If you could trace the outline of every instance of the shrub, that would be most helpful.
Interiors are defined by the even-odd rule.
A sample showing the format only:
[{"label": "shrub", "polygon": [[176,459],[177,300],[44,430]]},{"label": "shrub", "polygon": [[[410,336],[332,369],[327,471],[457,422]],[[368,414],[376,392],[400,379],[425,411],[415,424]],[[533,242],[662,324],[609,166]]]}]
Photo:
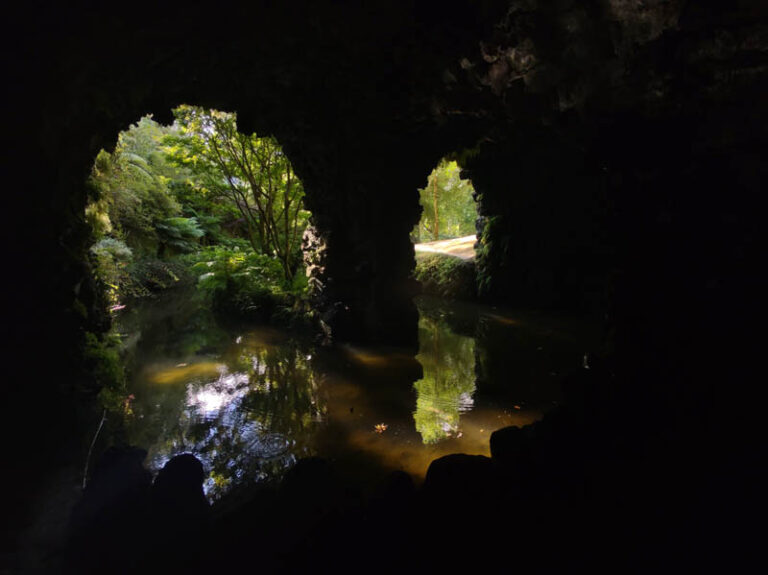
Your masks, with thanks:
[{"label": "shrub", "polygon": [[95,275],[106,286],[106,296],[109,303],[113,305],[117,303],[119,286],[127,281],[127,274],[125,269],[133,259],[133,252],[124,242],[113,238],[107,237],[100,240],[90,248],[94,261]]},{"label": "shrub", "polygon": [[291,298],[283,283],[283,272],[280,262],[273,258],[244,249],[237,245],[230,247],[216,245],[205,249],[185,257],[185,261],[191,265],[191,270],[198,278],[197,282],[198,288],[208,296],[214,309],[224,314],[255,319],[269,319],[278,306],[291,306]]},{"label": "shrub", "polygon": [[162,242],[167,246],[178,252],[187,253],[194,250],[198,240],[206,233],[201,227],[196,217],[185,218],[183,217],[170,217],[156,224],[156,230]]},{"label": "shrub", "polygon": [[476,295],[476,288],[475,267],[473,262],[465,261],[455,257],[441,254],[430,254],[417,258],[414,276],[422,285],[423,293],[451,299],[474,299]]},{"label": "shrub", "polygon": [[188,279],[189,275],[185,265],[179,261],[165,261],[157,259],[143,259],[128,266],[126,276],[120,286],[123,294],[128,297],[145,297],[159,291],[171,288]]},{"label": "shrub", "polygon": [[101,402],[106,408],[116,412],[120,409],[125,396],[125,374],[119,350],[120,345],[119,338],[113,333],[98,335],[91,332],[86,332],[84,341],[83,356],[86,368],[92,377],[95,388],[99,390],[98,394]]}]

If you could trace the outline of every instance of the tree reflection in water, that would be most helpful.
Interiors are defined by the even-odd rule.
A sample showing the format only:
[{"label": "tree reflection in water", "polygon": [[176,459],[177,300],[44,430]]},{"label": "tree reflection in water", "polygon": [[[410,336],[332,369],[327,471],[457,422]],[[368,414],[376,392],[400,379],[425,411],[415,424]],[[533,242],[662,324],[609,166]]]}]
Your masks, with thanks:
[{"label": "tree reflection in water", "polygon": [[[149,446],[149,465],[155,471],[174,455],[186,452],[196,455],[210,472],[205,488],[209,498],[216,499],[240,481],[257,481],[279,476],[300,457],[308,455],[314,426],[322,419],[323,409],[311,363],[311,355],[290,341],[272,346],[255,332],[236,339],[236,343],[226,350],[218,365],[218,374],[205,377],[185,363],[167,367],[150,375],[149,381],[173,381],[167,385],[147,385],[137,397],[136,414],[142,418],[156,419],[160,425],[154,427],[154,437],[148,436],[145,424],[144,444]],[[191,378],[170,378],[166,373],[172,370],[189,372]],[[176,407],[176,416],[169,416]]]},{"label": "tree reflection in water", "polygon": [[444,321],[422,315],[419,324],[419,335],[420,349],[417,358],[423,367],[424,377],[414,384],[417,394],[416,410],[414,414],[415,425],[425,444],[431,444],[450,437],[457,437],[460,433],[459,420],[461,412],[469,411],[473,405],[473,394],[475,390],[475,339],[452,333]]},{"label": "tree reflection in water", "polygon": [[177,297],[127,313],[121,318],[131,376],[128,392],[135,396],[127,422],[127,442],[149,450],[148,467],[156,472],[174,455],[188,451],[201,459],[209,473],[205,491],[213,501],[239,484],[278,480],[298,458],[315,455],[367,466],[379,465],[423,476],[432,459],[453,452],[488,454],[488,435],[496,429],[510,425],[524,426],[540,418],[559,398],[558,374],[581,364],[587,339],[572,337],[535,315],[530,319],[476,306],[420,299],[420,351],[416,358],[423,368],[415,371],[410,354],[349,346],[317,347],[293,334],[263,326],[220,325],[192,300]]}]

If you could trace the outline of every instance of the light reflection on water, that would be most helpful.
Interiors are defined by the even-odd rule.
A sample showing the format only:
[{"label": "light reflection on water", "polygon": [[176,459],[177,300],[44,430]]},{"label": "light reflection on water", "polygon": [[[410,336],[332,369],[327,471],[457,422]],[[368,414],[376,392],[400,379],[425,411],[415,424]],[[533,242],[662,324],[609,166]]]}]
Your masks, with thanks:
[{"label": "light reflection on water", "polygon": [[497,313],[483,315],[476,306],[464,309],[422,299],[419,329],[420,350],[415,360],[403,351],[352,347],[316,348],[271,328],[223,328],[199,310],[145,308],[125,317],[123,330],[142,334],[131,339],[131,390],[136,397],[128,427],[130,442],[149,449],[148,466],[156,472],[176,453],[191,452],[201,459],[209,473],[204,489],[212,500],[238,484],[279,478],[298,458],[317,455],[349,463],[374,460],[381,467],[404,470],[421,479],[432,459],[451,453],[489,454],[489,436],[494,430],[509,425],[524,425],[539,419],[559,398],[557,379],[550,374],[579,365],[584,346],[536,322],[533,330],[514,317],[498,322]]},{"label": "light reflection on water", "polygon": [[248,392],[249,376],[245,373],[237,373],[229,374],[225,372],[214,382],[201,386],[187,386],[186,402],[188,413],[194,412],[204,419],[216,419],[223,408],[231,409],[233,405],[238,404],[240,399]]},{"label": "light reflection on water", "polygon": [[425,444],[432,444],[451,437],[459,438],[463,436],[460,426],[460,415],[469,411],[474,407],[475,377],[475,338],[462,336],[445,329],[439,320],[422,316],[419,325],[419,352],[417,359],[423,367],[424,377],[414,384],[417,392],[417,400],[414,415],[415,425]]}]

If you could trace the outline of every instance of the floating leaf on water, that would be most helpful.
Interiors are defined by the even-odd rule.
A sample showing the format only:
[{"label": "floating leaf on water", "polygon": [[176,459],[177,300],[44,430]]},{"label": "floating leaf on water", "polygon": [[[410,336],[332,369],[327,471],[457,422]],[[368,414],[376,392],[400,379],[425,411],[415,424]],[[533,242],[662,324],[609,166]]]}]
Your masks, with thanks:
[{"label": "floating leaf on water", "polygon": [[384,423],[380,423],[375,425],[374,428],[375,431],[380,434],[384,432],[388,427],[388,425]]}]

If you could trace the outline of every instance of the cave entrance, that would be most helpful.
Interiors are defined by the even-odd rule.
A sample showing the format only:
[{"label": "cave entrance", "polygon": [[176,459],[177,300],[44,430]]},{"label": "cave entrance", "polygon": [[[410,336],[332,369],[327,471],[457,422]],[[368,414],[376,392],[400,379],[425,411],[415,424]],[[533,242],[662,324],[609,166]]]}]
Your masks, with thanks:
[{"label": "cave entrance", "polygon": [[[264,242],[299,238],[310,212],[303,208],[303,187],[275,139],[239,134],[234,114],[183,105],[174,111],[175,123],[164,127],[147,116],[121,134],[114,152],[98,154],[91,180],[92,193],[85,212],[95,237],[90,252],[113,319],[113,336],[92,343],[87,355],[102,391],[102,402],[111,413],[104,435],[147,449],[146,467],[155,474],[176,454],[191,453],[204,464],[206,493],[213,501],[240,485],[277,480],[301,458],[315,454],[373,474],[372,481],[384,470],[403,469],[420,479],[437,456],[458,452],[489,455],[488,435],[498,428],[535,422],[559,399],[555,373],[565,370],[576,354],[573,341],[540,329],[542,322],[460,301],[419,301],[419,353],[371,346],[358,347],[336,340],[332,346],[320,345],[303,314],[305,280],[300,245],[292,243],[296,257],[288,267],[281,246]],[[435,169],[421,192],[426,215],[414,232],[441,242],[469,236],[468,258],[449,253],[417,251],[419,258],[439,258],[473,270],[475,205],[471,183],[461,177],[457,163],[443,160]],[[412,219],[393,209],[393,221],[400,226],[398,249],[408,250],[407,235]],[[341,231],[371,210],[334,211]],[[272,208],[275,217],[295,213],[281,228],[261,219]],[[336,236],[330,256],[349,255]],[[336,266],[333,273],[357,270],[347,262]],[[520,357],[510,368],[510,349]],[[390,254],[389,246],[373,253]],[[474,271],[466,285],[474,286]]]},{"label": "cave entrance", "polygon": [[[418,245],[445,240],[452,240],[474,236],[476,228],[477,210],[472,182],[468,179],[461,176],[461,169],[455,160],[442,159],[429,175],[426,186],[418,190],[421,209],[421,217],[411,233],[413,244]],[[446,246],[444,253],[459,253]]]},{"label": "cave entrance", "polygon": [[173,109],[174,123],[162,126],[147,115],[119,135],[114,152],[99,152],[90,179],[90,198],[85,211],[95,243],[90,248],[97,278],[101,280],[113,313],[125,308],[125,300],[151,296],[182,283],[194,283],[217,311],[265,320],[276,308],[303,297],[307,286],[301,243],[311,213],[304,208],[304,187],[276,138],[238,132],[236,114],[185,105]]},{"label": "cave entrance", "polygon": [[224,491],[233,479],[227,469],[252,478],[270,474],[262,462],[271,457],[270,468],[283,469],[296,458],[294,451],[286,451],[282,436],[303,446],[302,434],[321,413],[305,344],[285,338],[269,324],[301,326],[306,319],[307,282],[301,241],[311,213],[305,208],[303,184],[276,138],[239,132],[236,114],[186,104],[173,110],[174,123],[163,125],[147,115],[119,134],[113,151],[100,150],[89,177],[85,217],[91,237],[88,255],[98,298],[94,308],[103,315],[98,332],[87,334],[85,360],[104,411],[104,430],[100,424],[88,459],[98,460],[98,451],[125,441],[149,450],[146,466],[155,473],[174,455],[190,451],[203,461],[208,474],[206,489],[213,498]]},{"label": "cave entrance", "polygon": [[475,190],[470,180],[461,176],[461,169],[456,161],[447,158],[440,161],[429,175],[425,187],[418,190],[421,216],[411,233],[416,259],[415,277],[421,284],[423,293],[451,299],[472,300],[476,294],[476,283],[474,263],[478,214]]}]

